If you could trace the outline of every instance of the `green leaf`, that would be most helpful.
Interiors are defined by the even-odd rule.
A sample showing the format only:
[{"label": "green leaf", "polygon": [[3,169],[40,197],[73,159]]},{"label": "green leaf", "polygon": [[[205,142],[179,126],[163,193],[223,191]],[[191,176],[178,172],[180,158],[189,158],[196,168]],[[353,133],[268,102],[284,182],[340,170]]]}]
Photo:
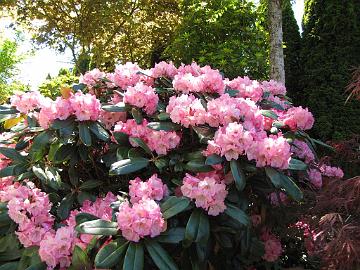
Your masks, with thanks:
[{"label": "green leaf", "polygon": [[143,120],[143,117],[141,112],[137,109],[136,108],[132,108],[131,111],[131,113],[134,119],[138,125],[142,124]]},{"label": "green leaf", "polygon": [[197,134],[199,138],[201,143],[207,143],[209,139],[210,140],[213,139],[215,132],[214,130],[208,127],[204,126],[195,126],[191,128],[197,133]]},{"label": "green leaf", "polygon": [[124,102],[119,102],[121,103],[118,103],[114,105],[104,105],[103,104],[102,109],[109,112],[126,112],[128,108]]},{"label": "green leaf", "polygon": [[8,158],[16,162],[20,162],[21,163],[26,161],[26,157],[22,156],[19,152],[18,153],[15,149],[11,148],[4,147],[0,147],[0,153],[7,157]]},{"label": "green leaf", "polygon": [[163,130],[164,131],[175,131],[181,129],[181,126],[173,123],[171,122],[152,122],[148,123],[147,127],[151,129],[159,131]]},{"label": "green leaf", "polygon": [[208,156],[205,161],[205,165],[212,165],[221,164],[223,162],[223,158],[220,156],[216,154],[211,154],[213,155]]},{"label": "green leaf", "polygon": [[192,160],[187,163],[186,162],[185,169],[186,169],[193,172],[207,172],[215,170],[211,167],[212,166],[207,165],[201,160]]},{"label": "green leaf", "polygon": [[270,110],[260,110],[261,114],[266,117],[276,120],[278,119],[278,115],[274,112]]},{"label": "green leaf", "polygon": [[72,118],[68,118],[65,120],[61,120],[57,119],[51,124],[51,128],[55,129],[59,129],[68,128],[74,125],[74,119]]},{"label": "green leaf", "polygon": [[85,182],[80,185],[79,189],[82,190],[90,190],[97,187],[101,186],[104,182],[99,180],[89,180]]},{"label": "green leaf", "polygon": [[128,242],[123,243],[120,245],[116,242],[113,241],[104,247],[100,249],[95,258],[95,266],[98,268],[111,268],[118,264],[125,252],[128,245]]},{"label": "green leaf", "polygon": [[54,135],[53,131],[48,130],[41,133],[35,137],[32,144],[30,149],[29,154],[34,162],[38,161],[43,158],[46,152],[46,148],[52,143],[53,143],[55,138]]},{"label": "green leaf", "polygon": [[185,232],[185,228],[179,227],[175,227],[177,228],[173,228],[169,229],[161,234],[157,237],[155,239],[156,241],[164,243],[169,243],[176,244],[183,240],[184,238]]},{"label": "green leaf", "polygon": [[47,267],[46,263],[42,262],[38,263],[32,265],[25,269],[26,270],[46,270],[47,268]]},{"label": "green leaf", "polygon": [[16,165],[11,165],[13,166],[8,166],[0,170],[0,178],[6,177],[9,176],[14,176],[15,174],[15,169]]},{"label": "green leaf", "polygon": [[303,161],[293,158],[291,158],[289,165],[289,170],[306,170],[308,166]]},{"label": "green leaf", "polygon": [[190,202],[191,201],[187,198],[185,197],[181,197],[171,196],[167,198],[165,202],[161,204],[161,208],[163,217],[166,219],[168,219],[174,216],[183,211],[189,206]]},{"label": "green leaf", "polygon": [[114,132],[113,135],[116,141],[119,145],[126,145],[128,144],[129,136],[126,134],[122,132]]},{"label": "green leaf", "polygon": [[0,266],[0,270],[12,270],[17,269],[17,267],[19,262],[10,262],[6,263]]},{"label": "green leaf", "polygon": [[168,166],[168,160],[165,158],[159,158],[161,159],[156,159],[154,162],[155,165],[160,171],[167,166]]},{"label": "green leaf", "polygon": [[88,221],[83,223],[82,223],[76,227],[76,230],[80,233],[96,235],[116,235],[118,231],[118,226],[116,222],[112,222],[99,219],[97,220]]},{"label": "green leaf", "polygon": [[13,107],[7,104],[3,104],[5,105],[0,105],[0,114],[15,114],[20,112]]},{"label": "green leaf", "polygon": [[268,167],[265,170],[267,175],[270,179],[273,184],[276,188],[283,188],[290,197],[297,201],[301,201],[303,198],[303,194],[301,190],[300,189],[291,178],[276,170],[272,168]]},{"label": "green leaf", "polygon": [[72,260],[72,269],[81,270],[88,270],[92,269],[91,266],[91,264],[88,256],[85,251],[80,248],[79,246],[75,245],[75,247],[73,251]]},{"label": "green leaf", "polygon": [[16,144],[15,149],[15,150],[19,151],[23,150],[27,147],[29,146],[29,142],[31,139],[30,137],[26,137],[22,139]]},{"label": "green leaf", "polygon": [[87,146],[91,146],[91,136],[90,132],[89,127],[86,122],[80,122],[78,127],[79,129],[79,135],[80,139],[83,143],[83,144]]},{"label": "green leaf", "polygon": [[162,121],[170,119],[170,115],[168,113],[162,112],[163,113],[159,113],[157,117],[160,121]]},{"label": "green leaf", "polygon": [[244,173],[241,167],[239,162],[236,160],[231,160],[230,162],[230,166],[233,177],[235,181],[236,188],[240,191],[241,191],[245,188],[246,184],[246,178]]},{"label": "green leaf", "polygon": [[159,269],[177,270],[178,268],[171,257],[170,256],[158,243],[152,240],[146,240],[145,242],[145,246],[153,261]]},{"label": "green leaf", "polygon": [[250,220],[247,214],[242,210],[236,206],[232,204],[226,204],[227,208],[225,210],[225,214],[239,222],[241,224],[245,226],[247,226],[250,224]]},{"label": "green leaf", "polygon": [[193,242],[206,243],[208,241],[210,233],[210,226],[208,218],[208,216],[204,214],[201,209],[196,208],[192,213],[189,219],[185,230],[185,234],[184,241],[183,243],[184,247],[189,247]]},{"label": "green leaf", "polygon": [[148,146],[143,140],[139,138],[135,138],[131,137],[130,139],[129,137],[129,141],[133,144],[137,145],[143,149],[144,151],[150,155],[152,155],[152,151],[151,150]]},{"label": "green leaf", "polygon": [[97,220],[99,219],[98,217],[88,213],[84,213],[82,212],[78,214],[77,214],[75,218],[76,222],[77,226],[78,225],[85,222],[93,220]]},{"label": "green leaf", "polygon": [[330,150],[335,152],[337,150],[333,149],[335,148],[319,140],[313,139],[314,138],[310,138],[310,139],[313,144],[315,143],[320,145],[324,147],[329,149]]},{"label": "green leaf", "polygon": [[121,160],[112,164],[110,168],[110,175],[123,175],[131,173],[147,167],[149,163],[149,159],[144,158],[140,157],[136,157],[134,158]]},{"label": "green leaf", "polygon": [[235,97],[239,94],[239,90],[237,90],[229,89],[225,91],[225,94],[227,94],[231,97]]},{"label": "green leaf", "polygon": [[110,137],[108,132],[97,122],[92,122],[89,127],[92,132],[94,133],[96,137],[103,141],[109,141]]},{"label": "green leaf", "polygon": [[143,244],[139,243],[130,242],[129,246],[126,253],[123,265],[123,270],[142,270],[144,266],[144,253]]},{"label": "green leaf", "polygon": [[74,146],[70,144],[67,144],[60,146],[60,148],[55,152],[54,157],[54,161],[57,162],[62,162],[66,161],[69,157],[74,151]]},{"label": "green leaf", "polygon": [[65,220],[69,215],[71,209],[74,202],[74,194],[69,194],[65,196],[58,207],[57,212],[58,217],[62,220]]}]

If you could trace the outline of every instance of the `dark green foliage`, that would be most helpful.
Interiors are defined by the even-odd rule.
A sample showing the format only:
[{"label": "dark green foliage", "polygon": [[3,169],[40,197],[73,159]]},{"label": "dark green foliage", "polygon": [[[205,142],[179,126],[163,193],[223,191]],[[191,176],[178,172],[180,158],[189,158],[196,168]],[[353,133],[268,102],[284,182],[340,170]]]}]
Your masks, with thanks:
[{"label": "dark green foliage", "polygon": [[285,73],[287,90],[290,97],[295,98],[299,96],[300,89],[299,88],[299,80],[301,75],[301,71],[300,67],[301,65],[300,60],[301,38],[297,22],[294,16],[294,14],[290,0],[283,0],[282,12],[283,24],[282,22],[283,31],[284,53]]},{"label": "dark green foliage", "polygon": [[358,134],[360,131],[360,105],[358,101],[352,101],[346,104],[345,101],[347,96],[344,92],[346,86],[349,82],[351,77],[351,69],[360,64],[360,1],[356,0],[308,0],[305,4],[305,14],[303,24],[304,34],[303,32],[302,58],[303,72],[301,75],[301,85],[303,88],[302,101],[306,99],[306,104],[314,114],[316,121],[314,131],[317,137],[324,139],[334,139],[347,137],[353,133]]},{"label": "dark green foliage", "polygon": [[231,78],[237,75],[248,75],[259,79],[266,78],[268,69],[267,50],[267,34],[263,26],[260,22],[263,14],[257,9],[251,1],[224,0],[214,1],[184,0],[182,7],[183,19],[182,24],[178,27],[176,35],[171,44],[167,47],[165,54],[169,59],[188,64],[195,60],[202,65],[208,64],[223,71],[227,77]]}]

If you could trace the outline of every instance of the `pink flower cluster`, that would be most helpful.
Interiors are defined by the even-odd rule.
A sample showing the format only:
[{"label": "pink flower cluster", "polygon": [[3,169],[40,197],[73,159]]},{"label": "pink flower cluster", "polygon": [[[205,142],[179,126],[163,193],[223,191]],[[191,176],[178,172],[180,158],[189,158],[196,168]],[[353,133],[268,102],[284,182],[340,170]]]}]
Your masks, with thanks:
[{"label": "pink flower cluster", "polygon": [[[115,125],[114,132],[122,132],[134,138],[141,138],[148,146],[152,151],[154,151],[159,155],[165,155],[168,151],[177,147],[180,142],[180,138],[176,132],[158,131],[151,129],[147,127],[148,122],[144,119],[142,124],[140,125],[137,124],[134,119],[130,119],[125,122],[119,122]],[[133,143],[132,143],[134,147],[139,146]]]},{"label": "pink flower cluster", "polygon": [[39,91],[32,91],[30,92],[22,93],[18,93],[14,95],[10,98],[10,102],[12,106],[13,106],[20,112],[26,114],[31,111],[40,107],[42,103],[44,98]]},{"label": "pink flower cluster", "polygon": [[130,206],[129,202],[124,202],[120,205],[118,214],[117,215],[117,220],[120,231],[121,230],[123,237],[130,241],[138,242],[142,238],[147,237],[145,236],[155,237],[166,230],[167,226],[166,222],[162,216],[161,210],[159,206],[154,200],[150,199],[143,199],[135,203]]},{"label": "pink flower cluster", "polygon": [[286,95],[286,88],[284,84],[283,83],[272,80],[268,81],[263,81],[261,85],[264,92],[269,92],[273,95]]},{"label": "pink flower cluster", "polygon": [[[69,98],[70,105],[73,111],[73,113],[76,117],[78,121],[85,121],[90,120],[95,121],[98,119],[100,112],[101,107],[100,102],[96,97],[96,96],[89,94],[83,94],[80,90],[73,95]],[[63,108],[65,110],[69,108],[66,106]]]},{"label": "pink flower cluster", "polygon": [[58,229],[54,232],[46,234],[44,238],[40,244],[39,253],[41,260],[47,264],[47,269],[50,270],[54,269],[59,264],[60,269],[67,269],[71,264],[72,252],[76,244],[76,233],[72,227],[66,226]]},{"label": "pink flower cluster", "polygon": [[126,121],[126,112],[110,112],[102,110],[101,111],[99,117],[99,119],[104,125],[108,130],[112,129],[117,122],[122,121],[122,122]]},{"label": "pink flower cluster", "polygon": [[320,171],[316,169],[309,169],[308,171],[308,175],[310,183],[316,188],[320,189],[322,186],[322,176]]},{"label": "pink flower cluster", "polygon": [[98,69],[94,69],[92,70],[85,73],[85,74],[80,76],[79,81],[81,83],[85,84],[89,87],[93,87],[97,85],[100,81],[102,79],[106,77],[106,73],[104,72],[102,72]]},{"label": "pink flower cluster", "polygon": [[340,179],[344,177],[344,174],[341,168],[328,166],[326,165],[322,165],[320,168],[322,175],[329,177],[336,178]]},{"label": "pink flower cluster", "polygon": [[202,208],[207,211],[209,215],[216,216],[225,211],[226,207],[224,201],[227,195],[226,185],[223,180],[222,180],[217,177],[208,176],[199,174],[195,176],[189,175],[191,174],[187,174],[183,179],[183,184],[181,187],[181,191],[183,195],[189,198],[194,199],[197,207]]},{"label": "pink flower cluster", "polygon": [[137,203],[141,200],[146,199],[150,199],[154,200],[159,201],[165,197],[168,193],[168,189],[166,185],[164,184],[163,183],[161,179],[157,177],[157,174],[153,174],[146,182],[144,182],[138,177],[133,180],[130,180],[129,184],[129,196],[131,197],[130,201],[132,204]]},{"label": "pink flower cluster", "polygon": [[273,193],[270,193],[269,197],[271,205],[276,206],[280,206],[280,202],[285,205],[286,205],[289,199],[285,193],[283,192],[278,192],[280,193],[275,192],[271,192]]},{"label": "pink flower cluster", "polygon": [[311,129],[314,123],[314,118],[311,112],[310,113],[306,107],[305,109],[300,106],[301,107],[293,107],[289,108],[285,114],[281,117],[280,116],[279,120],[282,120],[284,124],[288,126],[291,130],[298,130],[296,129],[306,130]]},{"label": "pink flower cluster", "polygon": [[156,110],[158,102],[159,99],[157,94],[155,92],[154,88],[153,88],[142,83],[138,83],[133,87],[131,86],[127,88],[127,89],[124,95],[124,102],[139,108],[143,108],[145,112],[149,115],[153,114]]},{"label": "pink flower cluster", "polygon": [[265,247],[265,253],[262,258],[267,261],[270,262],[275,262],[279,257],[282,253],[283,251],[280,240],[268,230],[264,230],[260,238],[264,243]]},{"label": "pink flower cluster", "polygon": [[227,86],[232,89],[234,90],[238,90],[239,92],[237,96],[243,98],[250,98],[252,101],[257,102],[262,99],[263,93],[263,89],[261,85],[258,81],[254,80],[252,80],[248,77],[247,76],[243,77],[238,77],[232,80],[227,82]]},{"label": "pink flower cluster", "polygon": [[225,157],[229,161],[233,159],[237,160],[240,155],[244,155],[253,144],[253,137],[250,132],[245,130],[241,124],[234,122],[229,124],[225,127],[221,127],[217,130],[215,134],[214,139],[208,142],[208,147],[206,153],[207,155],[215,153]]},{"label": "pink flower cluster", "polygon": [[155,78],[164,77],[168,78],[173,79],[174,77],[178,72],[177,68],[174,66],[172,62],[166,63],[168,62],[163,61],[162,62],[155,64],[154,68],[153,68],[150,70],[151,74],[151,76]]},{"label": "pink flower cluster", "polygon": [[20,241],[26,248],[35,245],[39,245],[41,241],[47,232],[51,231],[54,220],[50,214],[51,204],[47,194],[36,188],[33,183],[27,181],[26,185],[21,185],[20,183],[16,183],[7,187],[0,191],[0,202],[8,202],[8,212],[9,216],[18,226],[16,233]]},{"label": "pink flower cluster", "polygon": [[183,66],[178,69],[179,73],[174,76],[173,84],[174,90],[185,93],[194,92],[198,92],[205,93],[203,92],[223,94],[225,89],[225,85],[222,76],[218,70],[213,70],[208,66],[200,67],[194,63],[190,66]]},{"label": "pink flower cluster", "polygon": [[291,150],[295,156],[301,159],[302,159],[308,164],[316,159],[315,158],[313,151],[310,148],[306,142],[297,139],[295,140],[294,140]]}]

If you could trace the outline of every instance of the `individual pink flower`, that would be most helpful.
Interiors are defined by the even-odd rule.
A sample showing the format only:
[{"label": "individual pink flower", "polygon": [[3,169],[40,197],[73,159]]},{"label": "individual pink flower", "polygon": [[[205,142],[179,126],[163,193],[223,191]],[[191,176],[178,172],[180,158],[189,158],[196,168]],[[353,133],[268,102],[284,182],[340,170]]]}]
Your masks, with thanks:
[{"label": "individual pink flower", "polygon": [[130,180],[129,184],[129,194],[131,203],[136,203],[143,199],[152,199],[158,201],[162,199],[168,194],[168,190],[167,186],[163,183],[161,179],[157,177],[157,174],[153,174],[146,182],[140,181],[142,180],[138,177],[133,180]]},{"label": "individual pink flower", "polygon": [[322,187],[322,176],[320,171],[316,169],[309,169],[308,172],[309,180],[311,184],[315,187],[319,189]]},{"label": "individual pink flower", "polygon": [[226,207],[224,201],[227,195],[226,185],[221,179],[220,181],[215,177],[203,176],[199,175],[193,176],[187,173],[183,180],[183,184],[181,187],[181,191],[183,195],[191,199],[195,200],[196,207],[201,208],[207,211],[209,215],[216,216],[225,211]]},{"label": "individual pink flower", "polygon": [[83,75],[80,75],[79,82],[85,84],[89,87],[93,87],[100,82],[101,79],[105,78],[106,75],[105,72],[102,72],[98,69],[96,68],[92,70],[87,72]]},{"label": "individual pink flower", "polygon": [[51,123],[55,120],[57,116],[56,103],[52,100],[50,98],[46,98],[46,101],[42,103],[41,109],[38,115],[38,121],[41,127],[45,129],[48,129]]},{"label": "individual pink flower", "polygon": [[94,121],[98,120],[100,113],[101,107],[100,102],[96,97],[96,96],[89,94],[84,94],[80,91],[78,91],[73,95],[71,96],[69,100],[72,108],[76,117],[78,121],[85,121],[90,120]]},{"label": "individual pink flower", "polygon": [[291,148],[291,150],[295,156],[299,158],[304,160],[307,164],[315,160],[315,158],[314,154],[306,142],[296,139],[295,139]]},{"label": "individual pink flower", "polygon": [[278,136],[274,135],[271,135],[268,137],[263,138],[254,140],[254,143],[247,150],[247,156],[249,160],[256,160],[256,167],[261,167],[270,166],[275,168],[286,169],[288,168],[291,156],[290,146],[286,139],[279,134]]},{"label": "individual pink flower", "polygon": [[118,226],[124,238],[130,241],[137,242],[142,238],[149,236],[152,238],[157,236],[166,230],[167,226],[166,222],[162,216],[161,210],[159,206],[154,200],[148,199],[143,199],[136,203],[131,206],[128,202],[124,202],[120,205],[119,210],[117,217]]},{"label": "individual pink flower", "polygon": [[69,99],[65,99],[61,97],[57,97],[55,101],[55,105],[56,111],[55,118],[57,119],[64,120],[68,118],[73,113],[73,109],[71,103]]},{"label": "individual pink flower", "polygon": [[322,165],[320,168],[322,175],[329,177],[336,178],[340,179],[344,177],[344,174],[341,168],[337,167],[333,167],[325,165]]},{"label": "individual pink flower", "polygon": [[40,108],[44,98],[39,91],[32,91],[30,92],[22,93],[18,93],[14,95],[10,98],[10,102],[12,106],[16,107],[17,110],[22,113],[26,114],[35,109]]},{"label": "individual pink flower", "polygon": [[41,241],[39,250],[39,254],[42,261],[46,263],[48,267],[47,269],[51,270],[58,266],[62,269],[67,269],[71,265],[72,257],[72,252],[74,248],[75,244],[76,235],[74,229],[70,227],[65,226],[60,228],[55,232],[51,232],[47,233],[43,240]]},{"label": "individual pink flower", "polygon": [[242,155],[244,155],[249,148],[253,143],[253,138],[250,132],[246,131],[240,123],[233,122],[224,127],[219,128],[215,135],[213,140],[208,142],[210,146],[205,153],[208,155],[212,153],[211,149],[215,150],[215,153],[225,157],[229,161],[233,159],[236,160]]},{"label": "individual pink flower", "polygon": [[151,69],[151,76],[155,78],[164,77],[168,78],[173,79],[175,75],[176,75],[178,71],[176,67],[174,66],[172,62],[166,63],[168,62],[163,61],[156,64],[155,64],[154,68]]},{"label": "individual pink flower", "polygon": [[262,89],[263,87],[264,92],[269,92],[273,95],[286,95],[286,88],[284,84],[283,83],[272,80],[268,81],[264,81],[261,83]]},{"label": "individual pink flower", "polygon": [[293,107],[289,108],[287,112],[280,118],[278,119],[280,120],[292,130],[298,130],[296,129],[306,130],[311,129],[314,123],[314,118],[311,112],[310,113],[306,107],[305,109],[300,106],[301,107]]},{"label": "individual pink flower", "polygon": [[263,259],[269,262],[275,262],[279,258],[283,251],[280,240],[268,230],[264,230],[260,238],[264,243],[265,250],[265,254],[263,255]]},{"label": "individual pink flower", "polygon": [[250,218],[253,226],[256,227],[260,225],[262,221],[261,215],[251,215]]},{"label": "individual pink flower", "polygon": [[159,99],[157,94],[155,92],[154,88],[153,88],[142,83],[138,83],[133,87],[128,87],[126,92],[125,92],[123,101],[129,104],[139,108],[143,108],[145,112],[149,115],[153,114],[156,110]]},{"label": "individual pink flower", "polygon": [[252,101],[257,102],[261,99],[263,94],[263,90],[259,82],[255,80],[251,80],[249,77],[245,76],[246,77],[238,77],[234,79],[231,81],[227,82],[227,86],[234,90],[238,90],[239,92],[237,96],[243,98],[250,98]]},{"label": "individual pink flower", "polygon": [[202,104],[200,100],[196,98],[192,95],[187,95],[183,94],[178,97],[174,96],[170,97],[169,103],[165,111],[170,114],[170,119],[171,117],[172,122],[181,124],[185,127],[200,125],[205,124],[207,115],[206,111]]},{"label": "individual pink flower", "polygon": [[269,196],[270,201],[271,205],[276,206],[280,206],[280,202],[286,205],[288,201],[288,197],[287,196],[284,192],[272,192]]}]

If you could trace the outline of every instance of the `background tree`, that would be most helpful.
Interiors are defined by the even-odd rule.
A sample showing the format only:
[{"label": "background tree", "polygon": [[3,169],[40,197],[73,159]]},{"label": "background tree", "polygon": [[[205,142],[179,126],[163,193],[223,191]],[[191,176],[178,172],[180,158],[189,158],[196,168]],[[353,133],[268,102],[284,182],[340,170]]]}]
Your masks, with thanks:
[{"label": "background tree", "polygon": [[171,43],[166,49],[164,56],[177,62],[189,63],[196,61],[203,65],[208,64],[223,71],[230,78],[236,75],[247,75],[261,79],[267,77],[268,70],[267,49],[267,33],[259,18],[264,16],[255,6],[252,2],[248,1],[227,0],[217,1],[184,0],[181,6],[182,21],[181,25],[177,28],[176,33]]},{"label": "background tree", "polygon": [[269,25],[270,47],[270,78],[281,82],[285,83],[284,53],[283,52],[283,41],[282,18],[282,0],[268,0],[268,21]]},{"label": "background tree", "polygon": [[360,110],[359,101],[353,100],[345,104],[347,95],[344,91],[351,77],[351,69],[360,64],[360,2],[357,0],[344,1],[340,0],[307,0],[305,4],[305,12],[303,24],[303,40],[302,57],[303,73],[301,77],[301,83],[303,87],[303,94],[306,98],[306,102],[316,117],[316,121],[314,130],[317,135],[324,139],[332,139],[342,138],[354,134],[360,134],[360,122],[359,118]]},{"label": "background tree", "polygon": [[297,103],[300,99],[299,94],[300,90],[299,83],[299,79],[301,76],[301,66],[300,59],[301,41],[301,37],[299,32],[299,28],[293,12],[291,0],[282,0],[282,21],[284,52],[284,59],[285,73],[286,77],[285,84],[287,88],[288,94]]},{"label": "background tree", "polygon": [[143,65],[149,65],[153,56],[153,51],[158,51],[167,41],[173,29],[178,23],[178,5],[177,0],[160,0],[156,1],[146,0],[126,0],[122,1],[112,0],[83,0],[77,1],[73,0],[61,1],[52,0],[44,1],[19,0],[21,1],[7,1],[2,4],[6,7],[15,7],[17,14],[17,19],[33,31],[35,41],[40,44],[56,48],[60,51],[70,48],[77,71],[81,73],[93,66],[104,68],[111,67],[118,61],[136,61]]}]

